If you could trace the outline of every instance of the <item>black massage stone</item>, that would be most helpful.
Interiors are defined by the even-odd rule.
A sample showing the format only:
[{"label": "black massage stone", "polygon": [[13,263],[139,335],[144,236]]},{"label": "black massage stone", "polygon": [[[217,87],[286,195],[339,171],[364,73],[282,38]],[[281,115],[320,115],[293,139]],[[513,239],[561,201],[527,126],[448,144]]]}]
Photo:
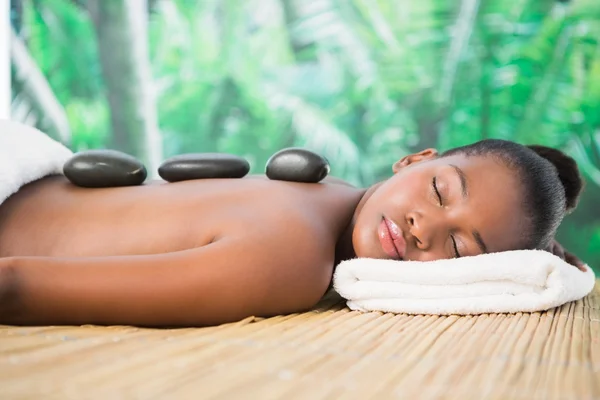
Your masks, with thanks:
[{"label": "black massage stone", "polygon": [[147,176],[147,172],[145,166],[133,156],[114,150],[90,150],[75,154],[71,159],[66,162],[63,168],[64,175],[75,185],[88,188],[96,188],[130,186],[139,185],[144,182]]},{"label": "black massage stone", "polygon": [[166,181],[171,182],[198,179],[233,178],[241,178],[248,174],[250,167],[248,161],[243,158],[232,155],[220,153],[200,153],[196,154],[187,154],[175,156],[164,161],[161,165],[158,170],[159,175]]},{"label": "black massage stone", "polygon": [[315,153],[305,149],[299,148],[288,148],[275,153],[268,161],[266,167],[266,174],[269,179],[276,180],[311,183],[317,183],[326,177],[330,171],[330,167],[328,161],[323,157]]}]

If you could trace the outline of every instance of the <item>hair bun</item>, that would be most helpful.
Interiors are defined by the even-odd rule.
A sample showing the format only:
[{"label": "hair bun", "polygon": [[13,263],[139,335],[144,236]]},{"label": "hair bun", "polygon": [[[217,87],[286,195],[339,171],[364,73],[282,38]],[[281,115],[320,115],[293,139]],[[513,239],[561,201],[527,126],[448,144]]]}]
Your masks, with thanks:
[{"label": "hair bun", "polygon": [[581,192],[583,188],[583,181],[579,169],[575,160],[561,151],[553,148],[539,145],[531,145],[527,147],[539,155],[552,163],[558,171],[559,178],[564,188],[566,197],[566,207],[567,211],[572,211],[577,206]]}]

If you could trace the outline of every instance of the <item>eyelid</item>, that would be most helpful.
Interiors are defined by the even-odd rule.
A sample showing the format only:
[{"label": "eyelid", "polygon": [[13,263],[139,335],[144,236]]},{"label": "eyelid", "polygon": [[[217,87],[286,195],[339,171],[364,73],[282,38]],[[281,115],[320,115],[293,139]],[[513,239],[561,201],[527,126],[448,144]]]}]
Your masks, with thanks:
[{"label": "eyelid", "polygon": [[[432,186],[439,200],[440,206],[443,206],[442,197],[437,187],[437,178],[435,175],[432,180]],[[452,241],[456,259],[461,257],[461,256],[458,250],[457,244],[455,239],[453,235],[449,235]]]},{"label": "eyelid", "polygon": [[442,198],[440,193],[437,187],[437,178],[438,177],[434,176],[432,182],[432,184],[434,191],[438,198],[440,206],[443,205]]},{"label": "eyelid", "polygon": [[461,256],[458,250],[455,238],[451,235],[450,237],[452,241],[453,245],[453,246],[455,253],[456,258],[460,258]]}]

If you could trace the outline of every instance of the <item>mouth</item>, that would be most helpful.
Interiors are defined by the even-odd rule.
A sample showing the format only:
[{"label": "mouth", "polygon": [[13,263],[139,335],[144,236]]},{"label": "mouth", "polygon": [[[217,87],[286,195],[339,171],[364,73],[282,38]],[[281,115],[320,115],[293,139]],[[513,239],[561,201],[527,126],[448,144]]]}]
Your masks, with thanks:
[{"label": "mouth", "polygon": [[393,259],[401,260],[405,257],[406,251],[406,241],[404,240],[402,232],[398,225],[385,217],[383,217],[378,229],[378,238],[385,253]]}]

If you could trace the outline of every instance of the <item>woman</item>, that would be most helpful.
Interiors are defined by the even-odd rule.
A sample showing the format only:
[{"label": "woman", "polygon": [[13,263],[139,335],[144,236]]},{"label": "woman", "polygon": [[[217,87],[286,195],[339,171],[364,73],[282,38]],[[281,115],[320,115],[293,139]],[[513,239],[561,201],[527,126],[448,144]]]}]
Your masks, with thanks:
[{"label": "woman", "polygon": [[346,258],[360,257],[431,260],[518,249],[552,249],[554,234],[564,215],[575,207],[583,184],[575,162],[561,152],[540,146],[525,147],[508,141],[487,140],[440,155],[433,148],[403,158],[393,165],[394,176],[365,190],[332,179],[316,185],[266,180],[261,177],[188,181],[121,188],[85,189],[73,186],[62,177],[47,177],[23,188],[0,206],[0,324],[124,324],[154,326],[200,326],[231,322],[251,315],[266,316],[303,311],[314,306],[329,287],[335,265]]}]

